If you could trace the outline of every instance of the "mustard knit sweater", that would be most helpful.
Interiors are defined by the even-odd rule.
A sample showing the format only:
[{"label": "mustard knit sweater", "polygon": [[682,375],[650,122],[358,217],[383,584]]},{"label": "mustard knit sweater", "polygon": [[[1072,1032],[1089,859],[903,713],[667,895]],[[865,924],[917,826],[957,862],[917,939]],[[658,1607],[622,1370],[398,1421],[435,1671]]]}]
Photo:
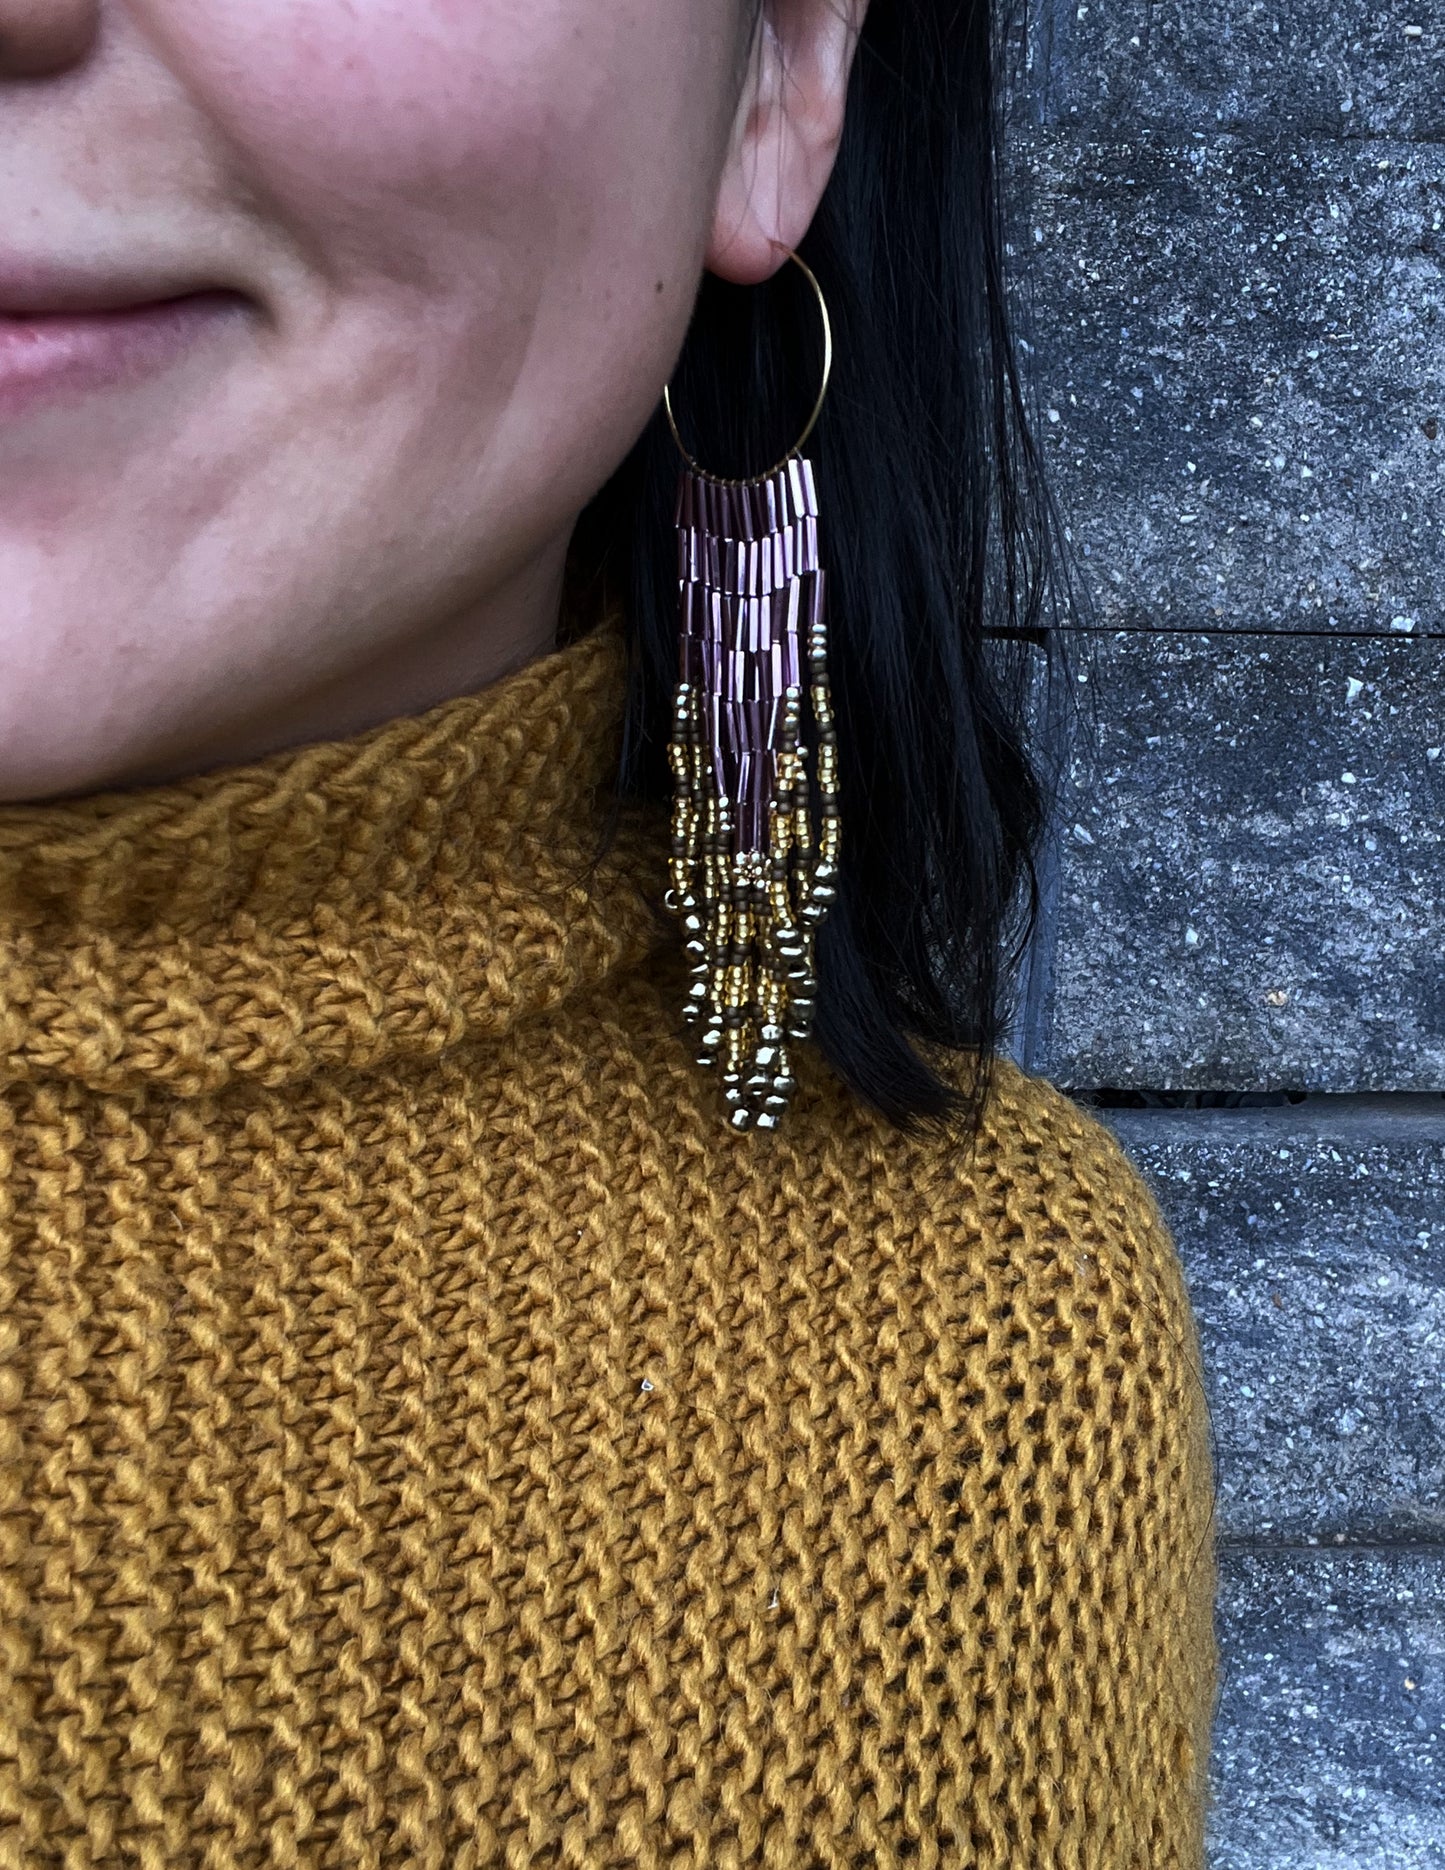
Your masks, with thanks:
[{"label": "mustard knit sweater", "polygon": [[1050,1088],[1003,1066],[977,1147],[906,1139],[857,1105],[812,1055],[777,1136],[730,1132],[716,1086],[678,1039],[677,932],[659,918],[665,828],[632,807],[610,859],[583,875],[620,744],[621,640],[611,624],[482,692],[380,728],[181,783],[0,811],[0,1866],[178,1866],[937,1866],[1198,1870],[1214,1668],[1211,1457],[1194,1325],[1175,1255],[1152,1200],[1105,1132]]}]

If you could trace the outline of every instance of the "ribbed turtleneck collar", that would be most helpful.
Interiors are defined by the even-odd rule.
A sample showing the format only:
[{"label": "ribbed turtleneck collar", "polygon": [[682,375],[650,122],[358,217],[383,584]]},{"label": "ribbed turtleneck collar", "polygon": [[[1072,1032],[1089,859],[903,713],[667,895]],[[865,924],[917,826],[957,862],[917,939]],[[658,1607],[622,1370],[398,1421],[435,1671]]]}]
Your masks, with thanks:
[{"label": "ribbed turtleneck collar", "polygon": [[488,1038],[637,962],[656,941],[663,844],[653,815],[629,809],[609,858],[589,873],[620,750],[624,662],[620,626],[610,623],[481,691],[364,732],[171,783],[35,805],[0,806],[0,1082],[64,1077],[112,1091],[159,1081],[181,1095],[202,1094],[241,1077],[274,1087],[325,1068],[368,1068],[388,1058],[433,1056],[470,1038]]}]

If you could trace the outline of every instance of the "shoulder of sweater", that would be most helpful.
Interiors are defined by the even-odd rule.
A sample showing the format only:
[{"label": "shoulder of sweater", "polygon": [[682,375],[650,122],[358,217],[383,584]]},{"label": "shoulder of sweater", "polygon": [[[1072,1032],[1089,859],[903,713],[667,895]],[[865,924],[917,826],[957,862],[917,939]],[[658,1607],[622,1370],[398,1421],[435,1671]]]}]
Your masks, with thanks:
[{"label": "shoulder of sweater", "polygon": [[[1106,1126],[1052,1085],[1001,1059],[975,1135],[906,1134],[850,1099],[815,1115],[837,1125],[815,1148],[823,1166],[811,1185],[801,1176],[802,1226],[850,1266],[865,1267],[894,1294],[917,1293],[932,1327],[955,1343],[974,1345],[987,1368],[1025,1353],[1058,1376],[1080,1356],[1091,1370],[1113,1354],[1166,1389],[1178,1411],[1195,1411],[1203,1396],[1199,1342],[1183,1266],[1151,1187]],[[793,1216],[788,1233],[796,1241],[801,1217]]]},{"label": "shoulder of sweater", "polygon": [[1030,1075],[1009,1060],[997,1061],[979,1138],[986,1149],[991,1147],[1001,1172],[1066,1183],[1075,1195],[1099,1209],[1119,1207],[1138,1225],[1164,1227],[1152,1191],[1112,1130],[1100,1119],[1043,1078]]},{"label": "shoulder of sweater", "polygon": [[[1028,1074],[1007,1058],[995,1059],[978,1130],[971,1135],[962,1126],[904,1131],[849,1091],[810,1046],[796,1060],[803,1093],[784,1117],[778,1141],[810,1182],[816,1177],[841,1189],[887,1187],[900,1210],[943,1214],[963,1196],[1009,1188],[1030,1199],[1035,1192],[1074,1215],[1113,1216],[1116,1224],[1162,1234],[1165,1227],[1150,1188],[1107,1126],[1045,1079]],[[710,1112],[720,1125],[711,1153],[713,1170],[729,1182],[762,1173],[773,1151],[766,1137],[727,1133],[714,1075],[700,1072],[676,1030],[675,1007],[682,995],[682,966],[667,949],[647,969],[618,984],[605,1002],[613,1043],[636,1058],[641,1082],[652,1083],[671,1124],[693,1109],[703,1130]],[[945,1080],[963,1088],[970,1061],[932,1047],[928,1058]]]},{"label": "shoulder of sweater", "polygon": [[[909,1234],[999,1236],[1013,1228],[1036,1239],[1112,1242],[1123,1256],[1172,1262],[1173,1244],[1149,1186],[1108,1127],[1046,1080],[1029,1075],[1008,1059],[996,1059],[978,1129],[902,1130],[853,1094],[809,1047],[797,1059],[801,1090],[776,1137],[728,1131],[717,1079],[699,1069],[675,1029],[681,977],[669,951],[648,970],[632,976],[588,1014],[606,1018],[609,1044],[634,1067],[644,1100],[664,1135],[685,1132],[720,1197],[750,1203],[778,1177],[821,1226],[863,1229],[884,1224],[901,1240]],[[969,1063],[946,1053],[929,1053],[943,1077],[961,1086]],[[590,1034],[581,1044],[589,1053],[598,1041]]]},{"label": "shoulder of sweater", "polygon": [[[1150,1189],[1109,1127],[1047,1080],[1029,1074],[1005,1058],[992,1066],[989,1089],[977,1131],[971,1134],[964,1127],[905,1132],[840,1091],[819,1114],[820,1122],[840,1125],[861,1160],[886,1161],[922,1189],[951,1187],[986,1180],[1065,1187],[1076,1197],[1100,1208],[1118,1206],[1137,1211],[1140,1222],[1158,1223],[1158,1209]],[[945,1077],[962,1084],[961,1072],[935,1059]]]},{"label": "shoulder of sweater", "polygon": [[969,1259],[976,1252],[1042,1268],[1086,1258],[1105,1276],[1111,1267],[1141,1296],[1147,1293],[1177,1325],[1188,1315],[1181,1270],[1170,1233],[1149,1184],[1106,1125],[1051,1084],[999,1059],[976,1133],[903,1132],[843,1094],[818,1119],[836,1126],[824,1149],[842,1168],[848,1187],[839,1206],[846,1208],[852,1198],[861,1227],[883,1218],[899,1248],[950,1241]]}]

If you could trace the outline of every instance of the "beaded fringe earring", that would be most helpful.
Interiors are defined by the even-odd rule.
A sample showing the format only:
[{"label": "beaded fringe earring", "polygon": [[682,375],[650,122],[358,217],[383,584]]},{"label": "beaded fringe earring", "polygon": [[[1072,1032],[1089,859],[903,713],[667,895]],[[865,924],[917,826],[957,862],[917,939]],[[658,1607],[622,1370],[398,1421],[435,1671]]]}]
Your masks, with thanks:
[{"label": "beaded fringe earring", "polygon": [[[675,787],[669,908],[680,916],[693,976],[682,1017],[697,1041],[699,1064],[718,1066],[733,1128],[775,1129],[796,1086],[787,1046],[810,1036],[816,1001],[814,934],[835,898],[841,840],[837,745],[826,659],[825,575],[820,562],[818,500],[813,467],[800,453],[821,413],[832,368],[832,334],[826,303],[813,272],[793,253],[818,298],[824,329],[823,387],[804,433],[784,460],[760,478],[729,481],[709,474],[687,453],[666,391],[665,412],[685,462],[677,508],[681,613],[679,671],[669,752]],[[816,823],[808,776],[809,715],[816,752]]]}]

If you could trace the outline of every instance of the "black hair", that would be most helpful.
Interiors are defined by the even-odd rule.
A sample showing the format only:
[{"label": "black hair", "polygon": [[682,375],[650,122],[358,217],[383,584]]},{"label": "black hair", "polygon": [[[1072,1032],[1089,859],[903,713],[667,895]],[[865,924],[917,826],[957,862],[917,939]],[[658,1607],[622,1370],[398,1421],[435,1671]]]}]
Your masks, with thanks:
[{"label": "black hair", "polygon": [[[1028,747],[1028,663],[1047,599],[1057,604],[1062,547],[1031,430],[1010,327],[1001,180],[1007,28],[991,0],[874,0],[858,51],[837,167],[801,251],[826,293],[838,343],[832,390],[809,451],[817,467],[829,577],[829,666],[840,738],[843,844],[839,897],[818,932],[816,1040],[832,1067],[865,1101],[906,1129],[979,1112],[1000,1040],[1010,980],[1037,913],[1036,857],[1045,818],[1044,786]],[[692,448],[717,473],[742,475],[768,468],[801,429],[816,391],[820,361],[817,305],[798,269],[787,265],[767,290],[704,281],[673,390]],[[659,415],[578,526],[573,562],[621,595],[631,665],[622,775],[626,795],[664,800],[671,789],[666,757],[678,636],[673,513],[679,465],[672,437]],[[918,1051],[917,1040],[963,1055],[952,1084]]]}]

